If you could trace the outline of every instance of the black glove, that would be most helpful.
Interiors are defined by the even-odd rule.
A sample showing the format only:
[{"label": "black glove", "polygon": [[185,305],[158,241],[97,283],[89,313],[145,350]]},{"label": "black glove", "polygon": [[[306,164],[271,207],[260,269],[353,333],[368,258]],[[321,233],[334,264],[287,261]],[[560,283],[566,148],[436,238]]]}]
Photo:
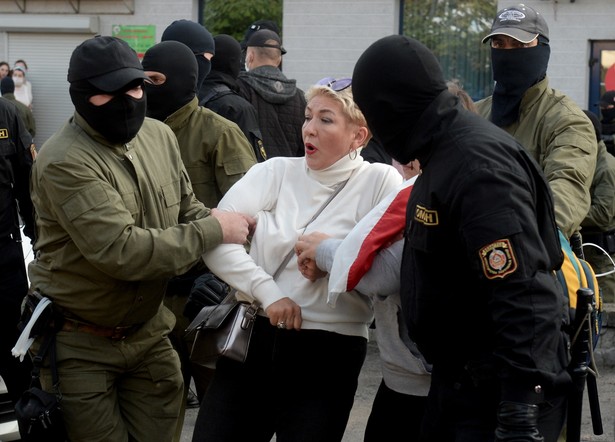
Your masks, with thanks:
[{"label": "black glove", "polygon": [[540,434],[537,428],[539,409],[537,405],[504,401],[499,404],[497,415],[498,424],[495,433],[495,442],[544,442],[544,438]]},{"label": "black glove", "polygon": [[208,272],[196,278],[192,287],[186,304],[183,313],[185,317],[192,321],[201,310],[205,306],[219,305],[230,292],[230,286],[218,278],[212,272]]}]

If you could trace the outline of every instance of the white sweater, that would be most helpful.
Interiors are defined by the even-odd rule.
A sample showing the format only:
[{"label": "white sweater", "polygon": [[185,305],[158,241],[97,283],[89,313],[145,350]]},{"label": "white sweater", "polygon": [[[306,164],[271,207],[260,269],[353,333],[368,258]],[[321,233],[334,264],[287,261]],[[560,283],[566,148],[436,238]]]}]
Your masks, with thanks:
[{"label": "white sweater", "polygon": [[300,274],[295,254],[275,282],[272,276],[303,232],[306,225],[339,184],[350,177],[348,182],[323,211],[306,229],[305,234],[314,231],[326,232],[336,238],[344,238],[359,220],[403,180],[395,168],[385,164],[364,162],[360,154],[353,161],[347,155],[325,170],[317,171],[308,169],[304,157],[275,157],[255,165],[227,192],[218,205],[218,209],[245,213],[256,217],[257,225],[248,255],[242,245],[222,244],[204,255],[207,266],[216,274],[239,291],[259,301],[264,309],[281,298],[289,297],[302,308],[302,329],[320,329],[347,335],[368,336],[368,327],[373,318],[369,298],[356,293],[339,297],[335,309],[327,305],[328,277],[312,283]]}]

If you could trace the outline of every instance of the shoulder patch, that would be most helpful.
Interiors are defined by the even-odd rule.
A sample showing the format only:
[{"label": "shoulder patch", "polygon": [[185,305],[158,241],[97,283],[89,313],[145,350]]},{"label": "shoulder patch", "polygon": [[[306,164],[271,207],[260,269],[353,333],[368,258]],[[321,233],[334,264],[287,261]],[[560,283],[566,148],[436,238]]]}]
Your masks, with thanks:
[{"label": "shoulder patch", "polygon": [[8,138],[8,129],[4,128],[0,128],[0,139],[4,139]]},{"label": "shoulder patch", "polygon": [[517,267],[517,261],[511,244],[508,239],[501,239],[485,246],[479,250],[479,255],[482,265],[484,274],[487,279],[503,278],[508,275],[516,271]]},{"label": "shoulder patch", "polygon": [[438,212],[436,210],[428,209],[420,205],[416,205],[415,211],[414,220],[422,224],[429,226],[434,226],[439,224],[438,216]]}]

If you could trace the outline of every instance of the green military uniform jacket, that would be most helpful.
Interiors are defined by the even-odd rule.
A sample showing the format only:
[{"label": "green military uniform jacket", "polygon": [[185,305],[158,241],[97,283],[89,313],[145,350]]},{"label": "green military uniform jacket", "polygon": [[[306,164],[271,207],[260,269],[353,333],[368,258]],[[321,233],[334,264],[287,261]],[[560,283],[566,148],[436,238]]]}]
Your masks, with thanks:
[{"label": "green military uniform jacket", "polygon": [[[613,271],[613,258],[615,261],[612,245],[615,232],[615,157],[608,152],[604,142],[600,140],[599,145],[597,165],[591,188],[591,206],[588,214],[582,224],[582,236],[584,248],[585,259],[590,263],[597,274],[605,274],[598,279],[604,302],[615,302],[615,273],[608,273]],[[611,255],[606,255],[603,251],[586,243],[595,244]]]},{"label": "green military uniform jacket", "polygon": [[598,158],[594,177],[591,187],[591,205],[588,213],[582,224],[584,233],[585,229],[595,231],[607,231],[615,229],[615,157],[608,152],[604,141],[598,142]]},{"label": "green military uniform jacket", "polygon": [[[578,106],[567,96],[549,87],[547,77],[527,90],[522,99],[518,121],[503,129],[512,135],[527,149],[543,170],[553,194],[557,225],[568,238],[577,230],[585,218],[590,206],[590,187],[596,166],[597,146],[593,125]],[[484,118],[491,119],[492,96],[477,102],[477,109]]]},{"label": "green military uniform jacket", "polygon": [[196,96],[192,101],[182,107],[168,117],[165,122],[173,131],[177,138],[181,152],[181,156],[193,186],[196,197],[208,207],[216,207],[219,201],[229,188],[242,177],[249,168],[257,162],[253,149],[240,128],[234,123],[204,107],[198,106],[198,100]]},{"label": "green military uniform jacket", "polygon": [[202,253],[220,244],[222,240],[222,228],[206,207],[196,199],[179,153],[176,139],[168,126],[147,117],[137,136],[125,145],[110,145],[76,113],[73,117],[43,145],[32,169],[31,191],[36,213],[37,237],[35,245],[36,257],[29,267],[31,286],[46,295],[70,317],[103,326],[111,327],[144,323],[155,315],[161,306],[168,278],[186,271],[200,259]]}]

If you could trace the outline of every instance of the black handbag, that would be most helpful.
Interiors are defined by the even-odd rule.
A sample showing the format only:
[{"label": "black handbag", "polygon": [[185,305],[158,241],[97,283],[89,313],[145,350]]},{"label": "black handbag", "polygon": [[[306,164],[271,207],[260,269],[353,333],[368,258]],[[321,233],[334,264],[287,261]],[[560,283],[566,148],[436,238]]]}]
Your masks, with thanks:
[{"label": "black handbag", "polygon": [[[61,394],[59,390],[59,381],[56,364],[55,331],[50,329],[47,333],[37,355],[33,359],[32,379],[30,388],[23,393],[15,405],[15,412],[20,430],[21,440],[31,442],[63,442],[68,441],[61,410]],[[54,392],[47,392],[38,387],[40,371],[45,355],[49,351]]]},{"label": "black handbag", "polygon": [[244,363],[247,356],[251,336],[259,305],[256,301],[250,303],[236,300],[234,291],[226,297],[219,305],[204,306],[186,330],[187,334],[196,333],[190,356],[190,360],[194,363],[209,368],[214,368],[219,357],[223,356]]}]

